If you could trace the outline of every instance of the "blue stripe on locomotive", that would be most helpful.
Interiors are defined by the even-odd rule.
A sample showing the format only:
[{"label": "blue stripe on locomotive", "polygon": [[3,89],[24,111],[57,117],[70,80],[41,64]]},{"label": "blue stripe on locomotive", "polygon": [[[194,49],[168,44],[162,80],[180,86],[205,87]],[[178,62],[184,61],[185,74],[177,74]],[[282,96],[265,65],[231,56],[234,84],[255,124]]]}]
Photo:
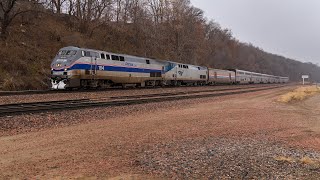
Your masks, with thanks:
[{"label": "blue stripe on locomotive", "polygon": [[[92,66],[88,64],[76,64],[70,68],[66,69],[69,70],[89,70],[93,69],[94,70],[109,71],[126,72],[144,73],[148,73],[157,72],[164,73],[160,70],[149,69],[139,68],[133,68],[114,66],[110,66],[96,65],[92,65]],[[61,70],[53,70],[56,71],[64,71],[63,69]],[[99,66],[103,67],[103,69],[99,69]]]}]

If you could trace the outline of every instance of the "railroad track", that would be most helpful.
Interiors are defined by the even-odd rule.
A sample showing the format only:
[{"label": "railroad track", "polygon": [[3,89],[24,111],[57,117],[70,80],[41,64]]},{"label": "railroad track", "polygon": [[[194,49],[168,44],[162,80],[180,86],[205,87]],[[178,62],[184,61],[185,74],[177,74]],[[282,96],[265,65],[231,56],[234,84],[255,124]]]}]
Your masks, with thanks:
[{"label": "railroad track", "polygon": [[167,96],[184,95],[200,93],[213,92],[226,91],[231,90],[248,89],[264,87],[271,87],[267,85],[266,85],[264,86],[250,86],[242,87],[232,87],[228,86],[228,88],[216,89],[206,90],[202,90],[188,91],[182,92],[164,93],[151,94],[139,95],[130,96],[126,96],[108,97],[111,99],[123,99],[140,98],[152,97],[161,96]]},{"label": "railroad track", "polygon": [[194,91],[186,92],[170,93],[154,94],[131,96],[130,98],[129,96],[111,97],[107,98],[87,99],[66,100],[62,101],[37,102],[31,103],[24,103],[8,104],[0,105],[0,116],[19,115],[19,114],[34,113],[54,111],[61,110],[67,110],[87,108],[100,107],[107,107],[122,106],[140,104],[152,103],[159,102],[174,101],[187,99],[191,99],[223,96],[237,94],[241,94],[245,93],[254,92],[277,88],[284,87],[284,85],[272,85],[274,86],[256,87],[251,87],[231,89],[225,90],[222,89],[216,90]]},{"label": "railroad track", "polygon": [[67,93],[75,93],[94,92],[110,91],[121,90],[127,90],[129,89],[114,88],[110,88],[108,89],[96,89],[78,90],[74,90],[76,91],[70,90],[34,90],[16,91],[0,91],[0,96],[7,96],[24,95],[29,95],[46,94],[50,94]]},{"label": "railroad track", "polygon": [[[166,96],[170,96],[188,94],[202,93],[209,92],[215,92],[232,90],[256,88],[257,86],[244,86],[240,87],[228,86],[228,88],[223,88],[207,90],[184,91],[169,93],[165,93],[147,94],[141,95],[121,96],[115,96],[100,98],[92,98],[88,99],[84,98],[80,99],[62,100],[56,101],[33,102],[20,103],[0,104],[0,108],[2,106],[25,106],[36,105],[40,103],[67,103],[76,102],[83,101],[81,102],[90,101],[104,100],[111,99],[131,99],[136,98],[134,99],[148,97]],[[258,86],[260,87],[270,87],[270,85],[265,85],[263,86]]]},{"label": "railroad track", "polygon": [[[28,95],[47,94],[68,93],[74,93],[95,92],[114,91],[121,91],[132,90],[129,88],[109,88],[107,89],[88,89],[72,91],[73,90],[34,90],[16,91],[0,91],[0,96],[5,96],[24,95]],[[180,87],[172,87],[169,86],[165,87],[156,87],[134,88],[131,89],[151,89],[164,88],[168,89],[173,88],[178,88]],[[230,85],[215,85],[215,87],[230,87]],[[231,87],[240,87],[247,86],[249,85],[234,85]],[[254,86],[266,86],[268,85],[262,84],[255,84]],[[179,88],[190,87],[188,88],[194,87],[192,86],[182,86]],[[198,88],[200,86],[194,86],[195,87],[193,88]]]}]

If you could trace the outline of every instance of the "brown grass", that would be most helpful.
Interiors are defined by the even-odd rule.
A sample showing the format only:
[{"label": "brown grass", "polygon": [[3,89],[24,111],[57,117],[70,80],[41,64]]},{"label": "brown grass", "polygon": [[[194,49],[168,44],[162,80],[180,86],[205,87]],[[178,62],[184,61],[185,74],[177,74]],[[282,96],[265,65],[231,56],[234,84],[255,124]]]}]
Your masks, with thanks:
[{"label": "brown grass", "polygon": [[316,159],[313,159],[309,157],[296,158],[280,156],[278,157],[274,157],[275,160],[279,162],[288,163],[302,163],[302,164],[311,166],[316,167],[320,167],[320,161]]},{"label": "brown grass", "polygon": [[304,157],[300,159],[300,162],[307,165],[320,165],[320,162],[317,160],[312,159],[308,157]]},{"label": "brown grass", "polygon": [[300,101],[305,99],[310,96],[312,96],[318,93],[320,93],[320,88],[316,86],[307,86],[305,87],[300,87],[294,90],[293,91],[283,95],[277,100],[280,102],[287,103],[295,101]]},{"label": "brown grass", "polygon": [[280,156],[278,157],[273,158],[277,161],[282,162],[293,163],[295,160],[293,158],[289,157]]}]

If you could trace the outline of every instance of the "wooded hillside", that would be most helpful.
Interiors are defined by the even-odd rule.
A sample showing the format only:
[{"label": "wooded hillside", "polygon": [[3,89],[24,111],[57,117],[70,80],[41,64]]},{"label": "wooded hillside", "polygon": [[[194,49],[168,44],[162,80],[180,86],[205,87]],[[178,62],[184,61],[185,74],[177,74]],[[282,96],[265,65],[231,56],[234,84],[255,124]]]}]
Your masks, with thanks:
[{"label": "wooded hillside", "polygon": [[276,55],[268,53],[252,45],[239,42],[232,35],[230,30],[222,29],[217,22],[207,20],[202,10],[192,6],[188,0],[0,0],[0,85],[0,89],[6,90],[21,89],[45,89],[50,72],[50,62],[60,48],[69,45],[156,58],[207,66],[217,68],[235,68],[263,73],[285,76],[290,76],[291,80],[300,80],[301,74],[310,74],[314,80],[320,80],[320,69],[317,65],[310,63],[304,63]]}]

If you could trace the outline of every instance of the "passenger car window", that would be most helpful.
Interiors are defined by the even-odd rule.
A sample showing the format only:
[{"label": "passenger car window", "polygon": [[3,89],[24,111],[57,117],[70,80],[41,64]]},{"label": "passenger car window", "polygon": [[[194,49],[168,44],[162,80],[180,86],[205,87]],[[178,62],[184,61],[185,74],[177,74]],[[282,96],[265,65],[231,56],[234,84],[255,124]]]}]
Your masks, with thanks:
[{"label": "passenger car window", "polygon": [[103,53],[101,53],[101,59],[105,59],[105,54]]},{"label": "passenger car window", "polygon": [[120,61],[125,61],[124,57],[122,56],[118,56],[120,57]]}]

